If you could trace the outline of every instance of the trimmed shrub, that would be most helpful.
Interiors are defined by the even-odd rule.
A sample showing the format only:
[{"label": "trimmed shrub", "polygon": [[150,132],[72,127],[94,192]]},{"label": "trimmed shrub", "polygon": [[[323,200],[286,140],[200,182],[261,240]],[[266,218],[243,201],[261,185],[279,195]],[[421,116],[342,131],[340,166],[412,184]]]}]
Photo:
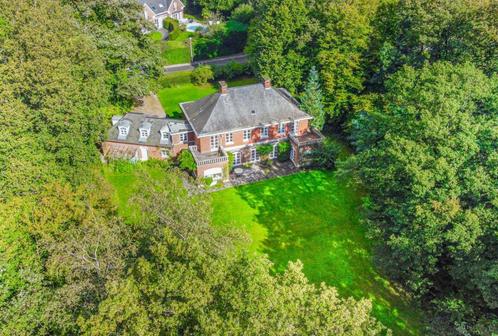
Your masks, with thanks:
[{"label": "trimmed shrub", "polygon": [[235,159],[235,155],[233,153],[229,152],[227,152],[228,160],[228,166],[229,172],[232,171],[234,164]]},{"label": "trimmed shrub", "polygon": [[290,156],[291,145],[290,144],[288,141],[282,141],[284,142],[280,142],[278,146],[278,160],[281,162],[289,160]]},{"label": "trimmed shrub", "polygon": [[197,167],[194,158],[192,154],[189,150],[182,150],[178,156],[177,161],[180,168],[187,171],[192,174],[193,173],[194,173]]},{"label": "trimmed shrub", "polygon": [[163,28],[169,31],[170,33],[176,31],[174,30],[179,30],[179,23],[177,20],[170,18],[165,18],[163,22]]},{"label": "trimmed shrub", "polygon": [[191,82],[195,85],[201,85],[205,84],[209,81],[214,79],[214,74],[212,68],[208,65],[201,65],[193,70],[191,74]]}]

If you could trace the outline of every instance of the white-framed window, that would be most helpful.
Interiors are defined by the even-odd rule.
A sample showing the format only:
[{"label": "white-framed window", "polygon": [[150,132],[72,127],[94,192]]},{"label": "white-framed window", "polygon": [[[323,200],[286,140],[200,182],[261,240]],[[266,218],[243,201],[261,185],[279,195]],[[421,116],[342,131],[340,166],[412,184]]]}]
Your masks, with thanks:
[{"label": "white-framed window", "polygon": [[295,135],[296,133],[297,135],[298,129],[298,121],[294,121],[291,125],[290,128],[291,126],[290,132]]},{"label": "white-framed window", "polygon": [[243,133],[243,140],[245,141],[249,141],[251,137],[251,131],[249,128],[248,130],[244,130]]},{"label": "white-framed window", "polygon": [[267,138],[269,135],[269,127],[262,127],[261,133],[261,137],[263,138]]},{"label": "white-framed window", "polygon": [[280,134],[284,134],[285,133],[286,123],[281,122],[279,125],[279,132]]},{"label": "white-framed window", "polygon": [[148,130],[146,129],[140,129],[140,137],[143,138],[147,138],[149,134]]},{"label": "white-framed window", "polygon": [[233,133],[229,132],[230,133],[226,133],[225,137],[225,141],[228,145],[229,144],[233,143]]},{"label": "white-framed window", "polygon": [[213,151],[218,150],[219,146],[219,142],[218,135],[215,135],[210,137],[210,141],[211,151]]},{"label": "white-framed window", "polygon": [[183,143],[187,143],[188,141],[188,134],[186,133],[181,133],[180,136],[180,141]]},{"label": "white-framed window", "polygon": [[270,159],[274,159],[278,157],[278,142],[273,145],[273,149],[269,156]]},{"label": "white-framed window", "polygon": [[165,159],[169,158],[169,151],[166,149],[161,149],[160,152],[161,158]]},{"label": "white-framed window", "polygon": [[128,129],[125,127],[119,127],[119,134],[122,136],[126,136],[128,133]]},{"label": "white-framed window", "polygon": [[252,148],[251,151],[251,162],[254,162],[259,161],[259,156],[256,148]]},{"label": "white-framed window", "polygon": [[234,157],[234,161],[233,165],[236,166],[242,165],[241,164],[241,153],[239,152],[235,152],[233,153]]}]

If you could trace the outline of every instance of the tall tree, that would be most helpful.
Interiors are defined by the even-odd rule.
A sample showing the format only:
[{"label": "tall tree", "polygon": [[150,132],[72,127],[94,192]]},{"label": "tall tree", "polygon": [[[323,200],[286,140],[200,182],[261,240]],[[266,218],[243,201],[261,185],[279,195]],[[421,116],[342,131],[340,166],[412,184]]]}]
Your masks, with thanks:
[{"label": "tall tree", "polygon": [[312,37],[317,28],[316,22],[309,13],[314,9],[308,2],[301,0],[296,1],[288,0],[263,0],[257,6],[258,20],[254,20],[253,24],[250,28],[247,49],[257,74],[268,76],[278,85],[283,86],[293,93],[301,88],[308,67],[307,56],[311,51]]},{"label": "tall tree", "polygon": [[323,98],[318,71],[317,71],[315,67],[313,66],[310,71],[304,92],[301,96],[301,109],[313,116],[312,126],[320,130],[322,129],[325,121],[325,112],[323,102]]},{"label": "tall tree", "polygon": [[498,123],[497,78],[490,79],[472,65],[453,66],[447,63],[435,63],[418,70],[406,66],[386,83],[387,92],[378,110],[358,117],[355,121],[354,140],[359,151],[356,161],[360,177],[370,193],[370,200],[368,204],[370,226],[378,241],[382,241],[379,254],[386,271],[432,305],[439,313],[435,324],[442,334],[453,333],[456,329],[471,331],[479,322],[487,326],[497,322],[494,312],[496,301],[490,298],[497,292],[493,289],[498,283],[494,267],[497,259],[498,179],[496,160],[498,153],[496,127]]}]

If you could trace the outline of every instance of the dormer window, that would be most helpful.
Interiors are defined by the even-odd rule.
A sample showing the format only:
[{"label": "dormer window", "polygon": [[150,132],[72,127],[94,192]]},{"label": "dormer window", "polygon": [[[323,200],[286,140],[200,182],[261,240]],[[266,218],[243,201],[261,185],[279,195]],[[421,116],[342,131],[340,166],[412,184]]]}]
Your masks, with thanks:
[{"label": "dormer window", "polygon": [[131,123],[129,120],[125,119],[121,119],[117,124],[118,130],[118,139],[123,140],[127,138],[130,129]]},{"label": "dormer window", "polygon": [[122,136],[127,136],[128,133],[128,129],[125,127],[119,127],[119,134]]},{"label": "dormer window", "polygon": [[169,132],[163,131],[161,133],[161,140],[164,141],[168,141],[169,139]]},{"label": "dormer window", "polygon": [[140,132],[140,137],[142,138],[146,138],[150,135],[149,134],[147,129],[141,129]]}]

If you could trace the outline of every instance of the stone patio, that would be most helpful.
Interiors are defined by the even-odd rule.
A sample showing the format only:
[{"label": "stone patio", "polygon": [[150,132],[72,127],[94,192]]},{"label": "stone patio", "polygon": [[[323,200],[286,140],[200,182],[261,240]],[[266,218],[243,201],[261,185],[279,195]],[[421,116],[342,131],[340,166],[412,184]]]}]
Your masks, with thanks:
[{"label": "stone patio", "polygon": [[268,166],[263,165],[260,163],[255,163],[251,166],[247,168],[242,167],[244,166],[236,167],[242,169],[242,173],[239,175],[232,172],[230,175],[230,181],[224,184],[226,187],[230,187],[242,185],[276,177],[289,175],[299,171],[299,168],[295,167],[293,163],[289,161],[284,162],[280,162],[275,160],[272,165]]}]

